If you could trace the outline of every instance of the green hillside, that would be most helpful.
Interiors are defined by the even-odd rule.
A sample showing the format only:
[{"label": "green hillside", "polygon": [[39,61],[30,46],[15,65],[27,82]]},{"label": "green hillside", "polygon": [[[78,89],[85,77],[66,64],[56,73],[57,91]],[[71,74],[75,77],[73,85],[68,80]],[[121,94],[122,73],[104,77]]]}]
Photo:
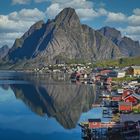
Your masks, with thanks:
[{"label": "green hillside", "polygon": [[115,60],[109,60],[101,61],[95,62],[97,63],[93,65],[96,67],[106,67],[115,66],[122,67],[134,65],[140,65],[140,56],[138,57],[132,57],[126,58],[122,58]]}]

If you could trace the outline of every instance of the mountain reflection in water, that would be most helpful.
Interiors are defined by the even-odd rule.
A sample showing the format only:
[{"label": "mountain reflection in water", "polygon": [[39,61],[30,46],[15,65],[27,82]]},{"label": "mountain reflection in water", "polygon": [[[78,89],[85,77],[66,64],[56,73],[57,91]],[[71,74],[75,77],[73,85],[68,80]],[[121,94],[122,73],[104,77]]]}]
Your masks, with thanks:
[{"label": "mountain reflection in water", "polygon": [[86,112],[92,108],[92,104],[95,102],[96,90],[94,86],[95,85],[72,84],[69,82],[65,82],[63,78],[59,78],[56,76],[51,77],[53,76],[47,75],[49,76],[37,77],[23,77],[31,84],[10,84],[11,89],[13,90],[16,97],[18,99],[22,100],[32,111],[41,116],[47,115],[49,118],[52,117],[56,119],[64,128],[69,129],[75,128],[80,117],[83,112]]},{"label": "mountain reflection in water", "polygon": [[94,98],[93,89],[91,86],[77,85],[62,84],[54,85],[38,85],[40,86],[34,85],[29,85],[31,84],[27,85],[11,85],[16,97],[20,99],[27,105],[31,108],[31,110],[35,112],[40,115],[48,114],[48,117],[53,117],[65,128],[74,128],[76,125],[78,120],[79,120],[81,113],[87,111],[91,108],[93,101]]}]

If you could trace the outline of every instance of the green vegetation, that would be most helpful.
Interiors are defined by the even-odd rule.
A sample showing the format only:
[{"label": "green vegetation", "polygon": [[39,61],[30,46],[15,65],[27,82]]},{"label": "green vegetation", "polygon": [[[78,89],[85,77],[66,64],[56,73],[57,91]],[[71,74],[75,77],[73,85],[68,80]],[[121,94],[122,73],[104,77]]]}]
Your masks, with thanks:
[{"label": "green vegetation", "polygon": [[101,61],[97,61],[96,64],[92,65],[95,67],[115,67],[113,66],[122,67],[134,65],[140,65],[140,57],[130,57],[128,58],[122,58],[115,60],[109,60]]},{"label": "green vegetation", "polygon": [[132,110],[133,110],[134,113],[140,113],[140,104],[139,104],[135,106],[134,106]]},{"label": "green vegetation", "polygon": [[137,78],[133,77],[124,77],[122,78],[112,78],[112,81],[119,82],[128,82],[133,80],[137,80]]},{"label": "green vegetation", "polygon": [[[140,57],[136,57],[122,58],[114,60],[94,61],[91,62],[91,61],[83,59],[71,59],[67,58],[64,54],[60,54],[62,55],[56,56],[56,63],[58,64],[62,63],[63,65],[64,63],[70,66],[70,64],[84,64],[86,66],[90,66],[90,68],[101,67],[122,67],[134,65],[140,65]],[[31,59],[27,60],[26,58],[22,60],[19,60],[15,63],[11,61],[7,60],[9,59],[2,61],[4,60],[0,60],[0,69],[31,69],[38,68],[36,67],[42,66],[47,64],[47,58],[45,55],[45,58],[43,57],[36,59]],[[116,79],[113,80],[117,81],[115,80],[122,81],[128,81],[132,79],[130,78],[126,77],[128,78]]]}]

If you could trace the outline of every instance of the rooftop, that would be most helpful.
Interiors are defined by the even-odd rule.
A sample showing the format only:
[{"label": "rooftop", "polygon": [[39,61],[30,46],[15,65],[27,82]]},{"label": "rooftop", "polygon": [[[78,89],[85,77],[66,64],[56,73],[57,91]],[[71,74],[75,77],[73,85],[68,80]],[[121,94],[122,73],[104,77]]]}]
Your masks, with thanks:
[{"label": "rooftop", "polygon": [[89,122],[101,122],[101,119],[88,119]]},{"label": "rooftop", "polygon": [[119,105],[125,105],[128,106],[133,104],[130,102],[119,102]]}]

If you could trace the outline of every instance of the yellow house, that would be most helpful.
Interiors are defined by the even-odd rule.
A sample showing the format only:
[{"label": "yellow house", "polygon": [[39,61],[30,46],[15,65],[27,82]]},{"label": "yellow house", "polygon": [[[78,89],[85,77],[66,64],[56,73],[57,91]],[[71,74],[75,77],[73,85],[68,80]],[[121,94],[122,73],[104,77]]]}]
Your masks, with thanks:
[{"label": "yellow house", "polygon": [[140,76],[140,66],[132,66],[128,68],[127,73],[128,74],[135,76]]}]

